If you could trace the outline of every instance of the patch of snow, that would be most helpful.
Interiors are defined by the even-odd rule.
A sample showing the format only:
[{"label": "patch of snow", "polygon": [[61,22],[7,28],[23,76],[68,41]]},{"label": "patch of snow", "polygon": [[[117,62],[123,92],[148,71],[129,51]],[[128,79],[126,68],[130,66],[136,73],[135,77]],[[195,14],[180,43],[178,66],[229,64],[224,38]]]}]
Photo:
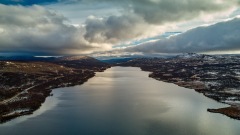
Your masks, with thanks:
[{"label": "patch of snow", "polygon": [[4,117],[9,116],[16,114],[21,113],[22,113],[30,111],[30,109],[26,108],[24,109],[18,109],[11,112],[5,115],[2,116],[6,116]]},{"label": "patch of snow", "polygon": [[205,86],[208,88],[211,86],[220,86],[221,84],[217,82],[212,82],[214,81],[210,82],[204,82]]},{"label": "patch of snow", "polygon": [[240,90],[236,89],[228,88],[230,89],[225,89],[224,91],[225,93],[236,94],[240,94]]},{"label": "patch of snow", "polygon": [[210,72],[207,72],[207,74],[216,75],[218,73],[216,72],[212,72],[214,71]]},{"label": "patch of snow", "polygon": [[232,105],[240,105],[240,101],[236,101],[228,100],[223,100],[225,101],[221,101],[221,102]]}]

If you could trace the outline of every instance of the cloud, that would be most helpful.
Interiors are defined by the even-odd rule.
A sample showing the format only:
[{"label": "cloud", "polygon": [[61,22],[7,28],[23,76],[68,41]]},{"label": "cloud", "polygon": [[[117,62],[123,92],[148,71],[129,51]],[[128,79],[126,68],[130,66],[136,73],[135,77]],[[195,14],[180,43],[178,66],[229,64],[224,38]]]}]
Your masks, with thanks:
[{"label": "cloud", "polygon": [[202,52],[223,51],[236,51],[236,50],[240,51],[240,18],[235,18],[235,19],[228,21],[215,24],[210,26],[204,27],[200,27],[193,29],[181,34],[162,40],[155,42],[143,44],[135,47],[131,47],[124,50],[124,51],[131,52],[157,53],[175,53],[196,52]]},{"label": "cloud", "polygon": [[[188,21],[192,19],[204,16],[206,14],[210,15],[226,11],[230,9],[235,8],[239,5],[239,0],[230,0],[226,1],[222,0],[186,0],[182,1],[178,0],[109,0],[59,0],[63,9],[64,9],[64,5],[68,5],[68,10],[70,4],[82,3],[88,5],[94,5],[103,4],[104,8],[107,5],[116,7],[123,10],[117,10],[118,14],[117,15],[109,14],[106,16],[98,14],[100,16],[89,16],[83,24],[79,24],[79,28],[71,25],[68,19],[58,13],[49,10],[41,6],[30,6],[8,5],[10,6],[0,5],[0,52],[6,52],[16,51],[25,52],[32,52],[52,54],[65,54],[88,53],[96,51],[102,51],[111,49],[112,45],[144,37],[148,37],[154,34],[158,34],[166,31],[165,25],[174,28],[174,24],[183,21]],[[32,3],[33,4],[51,3],[57,2],[54,0],[45,0],[38,3]],[[76,11],[73,16],[76,18],[77,14],[81,14],[81,8],[75,7]],[[170,50],[165,47],[169,52],[176,52],[174,49]],[[19,3],[29,1],[27,0],[19,1]],[[26,4],[22,3],[24,5],[31,5],[31,3]],[[85,13],[90,13],[90,11],[86,11]],[[164,40],[167,44],[169,42]],[[103,13],[107,12],[101,11]]]},{"label": "cloud", "polygon": [[119,15],[122,13],[118,12],[122,9],[113,5],[114,4],[104,2],[95,4],[83,2],[71,2],[67,1],[69,2],[64,2],[52,3],[47,5],[43,5],[45,8],[57,11],[57,12],[62,14],[68,18],[71,22],[72,23],[76,24],[80,24],[84,23],[89,16],[103,17],[103,16],[105,17],[113,15]]},{"label": "cloud", "polygon": [[237,4],[237,0],[229,0],[227,1],[219,0],[171,0],[132,0],[133,3],[132,6],[135,13],[141,16],[143,16],[144,19],[150,23],[159,24],[165,23],[168,22],[174,22],[178,21],[191,19],[197,17],[201,14],[207,13],[211,13],[220,11],[225,10],[232,7]]},{"label": "cloud", "polygon": [[[144,36],[148,36],[151,30],[153,31],[163,32],[167,29],[162,28],[161,27],[162,31],[156,26],[161,26],[165,25],[169,23],[173,23],[180,22],[184,20],[190,20],[201,16],[206,16],[212,20],[211,15],[204,15],[207,14],[211,14],[216,15],[217,12],[220,13],[223,11],[228,11],[233,8],[238,4],[238,0],[231,0],[227,1],[219,0],[203,0],[199,1],[193,0],[186,0],[182,1],[178,0],[125,0],[121,1],[109,0],[100,0],[99,2],[110,2],[113,6],[113,4],[118,5],[124,9],[121,15],[116,16],[112,15],[108,17],[100,18],[92,17],[86,20],[86,30],[85,39],[90,42],[101,43],[117,43],[127,41],[139,37]],[[86,2],[93,2],[94,0],[83,1]]]},{"label": "cloud", "polygon": [[240,2],[239,0],[227,0],[229,1],[221,0],[120,0],[122,1],[116,0],[84,0],[82,1],[89,2],[106,2],[115,3],[115,5],[117,5],[121,7],[126,11],[128,11],[140,16],[147,22],[151,24],[161,24],[169,22],[174,22],[192,19],[197,17],[202,14],[208,14],[225,10],[235,7],[239,6]]},{"label": "cloud", "polygon": [[54,12],[47,10],[40,6],[32,6],[28,7],[18,6],[12,6],[0,5],[0,52],[9,52],[13,51],[22,52],[35,52],[39,53],[60,54],[67,54],[78,53],[91,52],[95,50],[104,50],[109,47],[107,44],[103,44],[91,43],[84,39],[84,33],[85,29],[82,27],[75,27],[68,24],[68,20],[64,17]]},{"label": "cloud", "polygon": [[133,14],[127,14],[129,15],[114,16],[110,16],[106,18],[99,18],[91,17],[87,19],[86,24],[86,32],[84,36],[86,40],[90,42],[99,43],[118,43],[118,42],[127,40],[132,39],[144,34],[149,28],[149,26],[139,17]]},{"label": "cloud", "polygon": [[[153,32],[158,34],[166,31],[166,28],[163,28],[163,26],[171,25],[173,23],[177,23],[183,21],[188,21],[198,17],[202,19],[209,20],[214,20],[214,16],[218,16],[215,14],[219,14],[227,12],[227,14],[231,14],[232,9],[236,9],[239,3],[239,0],[231,0],[227,1],[219,0],[203,0],[199,1],[195,0],[186,0],[182,1],[176,0],[125,0],[121,1],[115,0],[102,0],[98,1],[92,0],[80,0],[85,3],[91,3],[96,2],[96,4],[102,2],[110,3],[108,5],[119,5],[115,7],[120,7],[125,10],[119,15],[111,15],[107,17],[99,17],[93,16],[88,18],[85,22],[85,28],[86,32],[83,37],[89,42],[94,43],[98,43],[117,44],[121,43],[141,37],[149,37]],[[228,16],[225,13],[224,16]]]}]

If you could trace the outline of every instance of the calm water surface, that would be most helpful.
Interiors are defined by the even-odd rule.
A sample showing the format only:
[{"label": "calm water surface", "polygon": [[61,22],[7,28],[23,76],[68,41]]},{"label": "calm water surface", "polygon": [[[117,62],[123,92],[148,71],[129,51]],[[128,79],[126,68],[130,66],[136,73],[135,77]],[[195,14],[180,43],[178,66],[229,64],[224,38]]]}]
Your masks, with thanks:
[{"label": "calm water surface", "polygon": [[148,77],[149,72],[142,72],[139,68],[123,67],[114,67],[102,73],[97,73],[96,77],[93,78],[83,85],[69,88],[61,88],[54,91],[54,96],[48,98],[42,107],[32,115],[21,117],[0,126],[0,135],[87,135],[240,135],[240,122],[229,118],[220,114],[214,114],[207,112],[207,108],[212,108],[225,107],[226,105],[221,104],[203,96],[202,94],[197,93],[193,90],[179,87],[175,85],[154,80]]}]

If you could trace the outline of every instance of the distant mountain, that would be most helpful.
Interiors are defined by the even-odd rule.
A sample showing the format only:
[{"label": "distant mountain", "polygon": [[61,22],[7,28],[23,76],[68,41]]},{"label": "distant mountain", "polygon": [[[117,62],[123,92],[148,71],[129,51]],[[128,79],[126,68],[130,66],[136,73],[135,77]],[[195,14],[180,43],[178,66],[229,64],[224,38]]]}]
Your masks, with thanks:
[{"label": "distant mountain", "polygon": [[62,57],[56,58],[56,60],[67,61],[73,61],[86,60],[97,60],[93,58],[88,56],[64,56]]},{"label": "distant mountain", "polygon": [[73,68],[82,68],[95,69],[97,67],[105,67],[110,65],[106,63],[91,57],[87,56],[65,56],[57,58],[50,62],[54,62],[53,63],[62,65]]},{"label": "distant mountain", "polygon": [[0,61],[14,61],[31,62],[47,62],[60,65],[63,65],[67,67],[74,68],[87,68],[91,70],[95,70],[98,67],[104,67],[108,66],[108,64],[104,62],[88,56],[55,56],[45,57],[27,56],[1,56],[0,59]]},{"label": "distant mountain", "polygon": [[209,60],[207,61],[211,60],[209,61],[214,60],[215,60],[221,57],[222,57],[222,55],[216,56],[218,55],[208,55],[204,54],[190,53],[183,53],[185,54],[178,55],[175,57],[172,58],[175,59],[180,59],[185,60],[183,59],[188,60]]},{"label": "distant mountain", "polygon": [[116,64],[125,62],[129,61],[133,59],[136,59],[134,58],[111,58],[113,59],[108,59],[102,60],[100,61],[110,64]]},{"label": "distant mountain", "polygon": [[204,54],[190,53],[182,53],[184,54],[177,55],[176,58],[191,58],[202,57],[203,55]]}]

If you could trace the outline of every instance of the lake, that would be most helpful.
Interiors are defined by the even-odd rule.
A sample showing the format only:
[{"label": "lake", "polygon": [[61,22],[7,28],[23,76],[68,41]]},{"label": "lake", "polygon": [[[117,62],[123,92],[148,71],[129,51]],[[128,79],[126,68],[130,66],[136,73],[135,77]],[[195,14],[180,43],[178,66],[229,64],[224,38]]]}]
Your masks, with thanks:
[{"label": "lake", "polygon": [[66,88],[60,88],[53,91],[54,96],[48,98],[41,108],[31,115],[20,117],[4,124],[0,125],[0,134],[3,135],[87,135],[240,135],[240,121],[231,119],[221,114],[215,114],[207,112],[207,108],[218,108],[228,106],[210,99],[193,90],[180,87],[170,83],[161,82],[148,77],[149,72],[142,71],[138,68],[130,67],[113,67],[103,72],[97,73],[95,77],[90,79],[84,85]]}]

